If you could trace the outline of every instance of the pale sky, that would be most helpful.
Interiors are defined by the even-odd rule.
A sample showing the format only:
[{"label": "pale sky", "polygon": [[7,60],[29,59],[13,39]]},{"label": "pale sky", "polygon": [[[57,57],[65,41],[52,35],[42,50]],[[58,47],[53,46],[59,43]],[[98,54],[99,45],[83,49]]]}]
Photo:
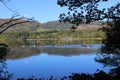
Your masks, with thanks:
[{"label": "pale sky", "polygon": [[[59,18],[59,14],[65,12],[67,12],[67,8],[62,8],[58,5],[57,4],[57,0],[12,0],[8,2],[7,5],[8,7],[14,10],[18,10],[18,11],[21,16],[25,16],[30,18],[32,17],[36,18],[34,19],[37,20],[42,23],[49,21],[51,21],[58,20]],[[5,6],[2,5],[4,4],[0,4],[0,11],[1,9],[0,14],[0,18],[9,18],[11,17],[13,13],[8,10]],[[108,0],[110,1],[106,4],[103,4],[99,6],[102,7],[110,7],[108,6],[113,5],[117,3],[118,2],[120,2],[120,0]]]}]

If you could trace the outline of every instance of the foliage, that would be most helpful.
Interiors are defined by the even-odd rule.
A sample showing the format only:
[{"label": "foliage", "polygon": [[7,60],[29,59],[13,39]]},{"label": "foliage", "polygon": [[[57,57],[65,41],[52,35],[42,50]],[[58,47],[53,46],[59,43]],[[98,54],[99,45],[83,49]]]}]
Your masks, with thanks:
[{"label": "foliage", "polygon": [[115,66],[120,66],[120,54],[112,54],[108,53],[110,54],[104,54],[106,53],[102,54],[104,53],[100,54],[97,54],[97,58],[96,56],[95,61],[100,63],[104,65],[104,67],[108,66],[112,66],[117,67]]},{"label": "foliage", "polygon": [[75,30],[74,32],[70,29],[63,29],[65,30],[57,29],[42,29],[38,31],[28,31],[30,32],[26,31],[14,32],[7,32],[1,35],[1,39],[5,39],[9,40],[8,39],[10,40],[10,38],[13,39],[22,39],[20,40],[29,39],[34,39],[47,40],[51,40],[49,39],[54,40],[59,40],[57,39],[62,40],[68,40],[77,39],[75,40],[84,38],[86,39],[90,39],[95,38],[93,39],[101,38],[101,40],[104,36],[104,33],[101,31],[99,31],[99,28],[83,28],[81,29]]},{"label": "foliage", "polygon": [[56,77],[52,76],[49,77],[51,78],[37,78],[33,76],[28,78],[19,78],[16,80],[39,80],[37,79],[42,80],[119,80],[120,78],[120,65],[119,67],[111,69],[109,72],[110,73],[107,73],[101,70],[100,71],[96,71],[96,72],[92,74],[80,73],[73,73],[68,76],[64,76],[60,79]]},{"label": "foliage", "polygon": [[101,3],[102,2],[106,2],[106,4],[108,0],[58,0],[57,3],[62,7],[67,6],[69,10],[67,14],[68,15],[64,14],[66,13],[60,14],[60,21],[73,23],[77,25],[79,25],[81,23],[89,23],[95,21],[102,21],[102,20],[106,22],[104,27],[102,29],[105,34],[105,38],[103,40],[103,44],[106,44],[101,48],[101,52],[106,53],[118,53],[116,54],[120,53],[120,37],[119,39],[120,33],[120,27],[119,29],[120,25],[120,4],[119,2],[117,3],[113,6],[111,6],[108,8],[105,7],[101,9],[98,7]]},{"label": "foliage", "polygon": [[101,2],[106,2],[109,0],[58,0],[57,3],[59,5],[62,7],[67,6],[69,10],[67,14],[68,15],[64,14],[66,13],[60,14],[60,21],[68,22],[73,23],[77,25],[79,25],[79,24],[84,22],[85,23],[89,23],[93,21],[95,21],[107,19],[107,20],[114,19],[120,19],[120,15],[119,8],[120,10],[119,6],[120,8],[120,3],[118,3],[114,6],[112,6],[109,8],[105,8],[99,9],[99,7],[97,6],[99,6]]},{"label": "foliage", "polygon": [[120,36],[119,38],[120,34],[120,28],[119,30],[120,26],[120,20],[114,20],[108,23],[109,24],[107,27],[103,27],[102,29],[105,33],[105,37],[106,36],[103,41],[103,44],[105,44],[101,49],[102,51],[100,52],[107,53],[115,53],[119,54],[120,52]]},{"label": "foliage", "polygon": [[0,43],[0,80],[10,80],[12,76],[12,74],[11,74],[6,70],[7,66],[5,65],[7,65],[5,61],[7,60],[5,59],[7,54],[8,54],[9,50],[9,49],[8,45],[4,44],[5,43]]},{"label": "foliage", "polygon": [[7,55],[8,51],[9,51],[9,49],[7,45],[3,43],[0,43],[0,59]]}]

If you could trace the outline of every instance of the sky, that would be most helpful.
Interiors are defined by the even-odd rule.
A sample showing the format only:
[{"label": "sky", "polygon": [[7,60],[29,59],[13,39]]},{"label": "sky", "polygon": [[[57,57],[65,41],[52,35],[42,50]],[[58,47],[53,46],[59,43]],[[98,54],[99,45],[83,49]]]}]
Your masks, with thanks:
[{"label": "sky", "polygon": [[[57,0],[10,0],[6,5],[13,10],[17,10],[21,16],[24,16],[30,18],[34,17],[34,19],[42,23],[44,23],[50,21],[58,20],[59,18],[59,14],[65,12],[69,11],[66,9],[68,8],[63,8],[62,6],[62,8],[58,5],[57,4]],[[0,10],[1,10],[0,14],[0,18],[10,18],[12,16],[13,12],[9,11],[3,4],[0,4]],[[118,2],[120,2],[120,0],[108,0],[110,1],[106,4],[103,4],[99,6],[101,7],[108,7],[117,3]]]}]

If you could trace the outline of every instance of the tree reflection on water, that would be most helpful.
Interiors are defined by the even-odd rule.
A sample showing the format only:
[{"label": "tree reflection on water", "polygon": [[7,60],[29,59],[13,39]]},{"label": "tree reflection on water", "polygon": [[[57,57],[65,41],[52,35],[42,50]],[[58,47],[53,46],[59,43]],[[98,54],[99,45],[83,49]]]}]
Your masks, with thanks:
[{"label": "tree reflection on water", "polygon": [[8,46],[6,44],[2,43],[0,45],[0,80],[10,80],[12,78],[12,74],[9,73],[6,69],[7,69],[6,58],[5,58],[9,50]]},{"label": "tree reflection on water", "polygon": [[[115,54],[109,53],[110,54],[104,53],[100,53],[98,54],[97,55],[95,59],[95,61],[101,63],[105,66],[114,66],[115,68],[109,70],[109,72],[107,73],[101,70],[99,70],[92,74],[82,73],[73,73],[67,76],[64,76],[60,79],[63,80],[119,80],[120,78],[120,54],[117,54],[113,53]],[[9,51],[9,47],[5,44],[0,44],[0,80],[12,80],[13,74],[12,74],[7,71],[6,56],[7,55]],[[57,76],[52,76],[48,78],[41,78],[37,79],[36,77],[32,76],[33,77],[26,78],[22,77],[24,78],[20,77],[22,78],[17,78],[17,80],[60,80],[55,77]],[[102,52],[102,48],[101,51]]]},{"label": "tree reflection on water", "polygon": [[[111,66],[115,68],[109,70],[108,74],[105,76],[108,76],[108,78],[104,79],[106,78],[100,80],[119,80],[120,78],[120,54],[112,53],[107,54],[109,53],[101,53],[97,54],[97,55],[95,59],[95,61],[100,63],[104,65],[104,67]],[[99,80],[101,79],[96,79]],[[102,75],[101,77],[103,77]],[[105,49],[104,48],[104,50],[105,50]],[[107,50],[107,52],[108,52],[108,51]]]},{"label": "tree reflection on water", "polygon": [[119,47],[120,47],[120,46],[118,46],[120,44],[117,45],[113,43],[112,46],[110,42],[110,45],[108,43],[106,44],[105,45],[101,47],[100,52],[99,54],[98,52],[94,60],[99,63],[103,64],[105,66],[103,67],[111,66],[115,68],[109,70],[107,73],[101,70],[97,70],[96,72],[92,74],[80,73],[81,74],[77,73],[73,73],[72,75],[65,77],[64,77],[60,80],[67,80],[65,79],[72,80],[120,80],[120,51],[119,53],[120,49]]},{"label": "tree reflection on water", "polygon": [[95,61],[101,63],[105,66],[112,66],[116,68],[110,70],[109,73],[109,75],[113,76],[113,79],[111,80],[119,80],[120,78],[120,36],[119,38],[120,34],[120,28],[119,30],[120,25],[120,21],[119,19],[117,20],[113,20],[112,22],[108,23],[108,26],[107,27],[103,27],[102,29],[105,33],[106,34],[106,38],[103,40],[103,44],[104,44],[101,48],[101,50],[99,54],[98,53],[95,59]]},{"label": "tree reflection on water", "polygon": [[95,59],[95,61],[96,61],[103,64],[105,66],[120,66],[120,54],[108,54],[102,53],[104,54],[99,53],[99,55],[98,53]]},{"label": "tree reflection on water", "polygon": [[103,40],[103,44],[104,44],[101,48],[100,54],[98,54],[97,58],[95,58],[96,61],[101,63],[105,65],[103,66],[120,66],[120,36],[119,38],[120,34],[120,29],[119,28],[120,24],[120,20],[112,20],[112,21],[107,23],[107,27],[103,27],[102,29],[105,33],[106,34],[106,38]]}]

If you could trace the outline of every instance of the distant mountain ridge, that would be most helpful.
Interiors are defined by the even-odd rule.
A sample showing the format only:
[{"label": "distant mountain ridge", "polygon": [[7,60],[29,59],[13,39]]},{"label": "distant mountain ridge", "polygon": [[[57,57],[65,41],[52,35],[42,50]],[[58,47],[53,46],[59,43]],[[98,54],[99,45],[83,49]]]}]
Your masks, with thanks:
[{"label": "distant mountain ridge", "polygon": [[[55,29],[67,29],[71,28],[74,24],[68,23],[62,23],[64,22],[60,23],[59,21],[50,21],[46,23],[43,23],[43,27],[48,29],[52,29],[50,28]],[[93,27],[99,27],[103,26],[103,23],[105,22],[95,21],[97,22],[92,22],[89,24],[80,24],[78,27],[78,29],[82,27],[88,27],[86,28]]]},{"label": "distant mountain ridge", "polygon": [[[42,23],[38,22],[34,22],[26,23],[14,26],[8,29],[7,31],[33,31],[41,29],[67,29],[71,28],[74,24],[66,23],[61,23],[58,21],[48,21],[50,22]],[[98,22],[100,21],[96,22],[93,22],[89,24],[81,24],[78,26],[78,30],[79,29],[83,27],[89,27],[87,28],[92,27],[102,27],[100,26],[104,23],[102,22]],[[9,20],[10,19],[0,19],[0,24],[1,24]]]},{"label": "distant mountain ridge", "polygon": [[44,28],[47,29],[66,29],[71,27],[72,26],[74,25],[70,23],[61,23],[58,21],[50,21],[46,23],[43,23]]},{"label": "distant mountain ridge", "polygon": [[[43,28],[42,24],[38,22],[26,22],[28,23],[19,24],[11,27],[6,31],[26,31],[35,30],[37,28]],[[4,23],[9,21],[9,19],[0,19],[0,25]],[[22,21],[26,21],[24,20],[18,20],[22,22]]]}]

